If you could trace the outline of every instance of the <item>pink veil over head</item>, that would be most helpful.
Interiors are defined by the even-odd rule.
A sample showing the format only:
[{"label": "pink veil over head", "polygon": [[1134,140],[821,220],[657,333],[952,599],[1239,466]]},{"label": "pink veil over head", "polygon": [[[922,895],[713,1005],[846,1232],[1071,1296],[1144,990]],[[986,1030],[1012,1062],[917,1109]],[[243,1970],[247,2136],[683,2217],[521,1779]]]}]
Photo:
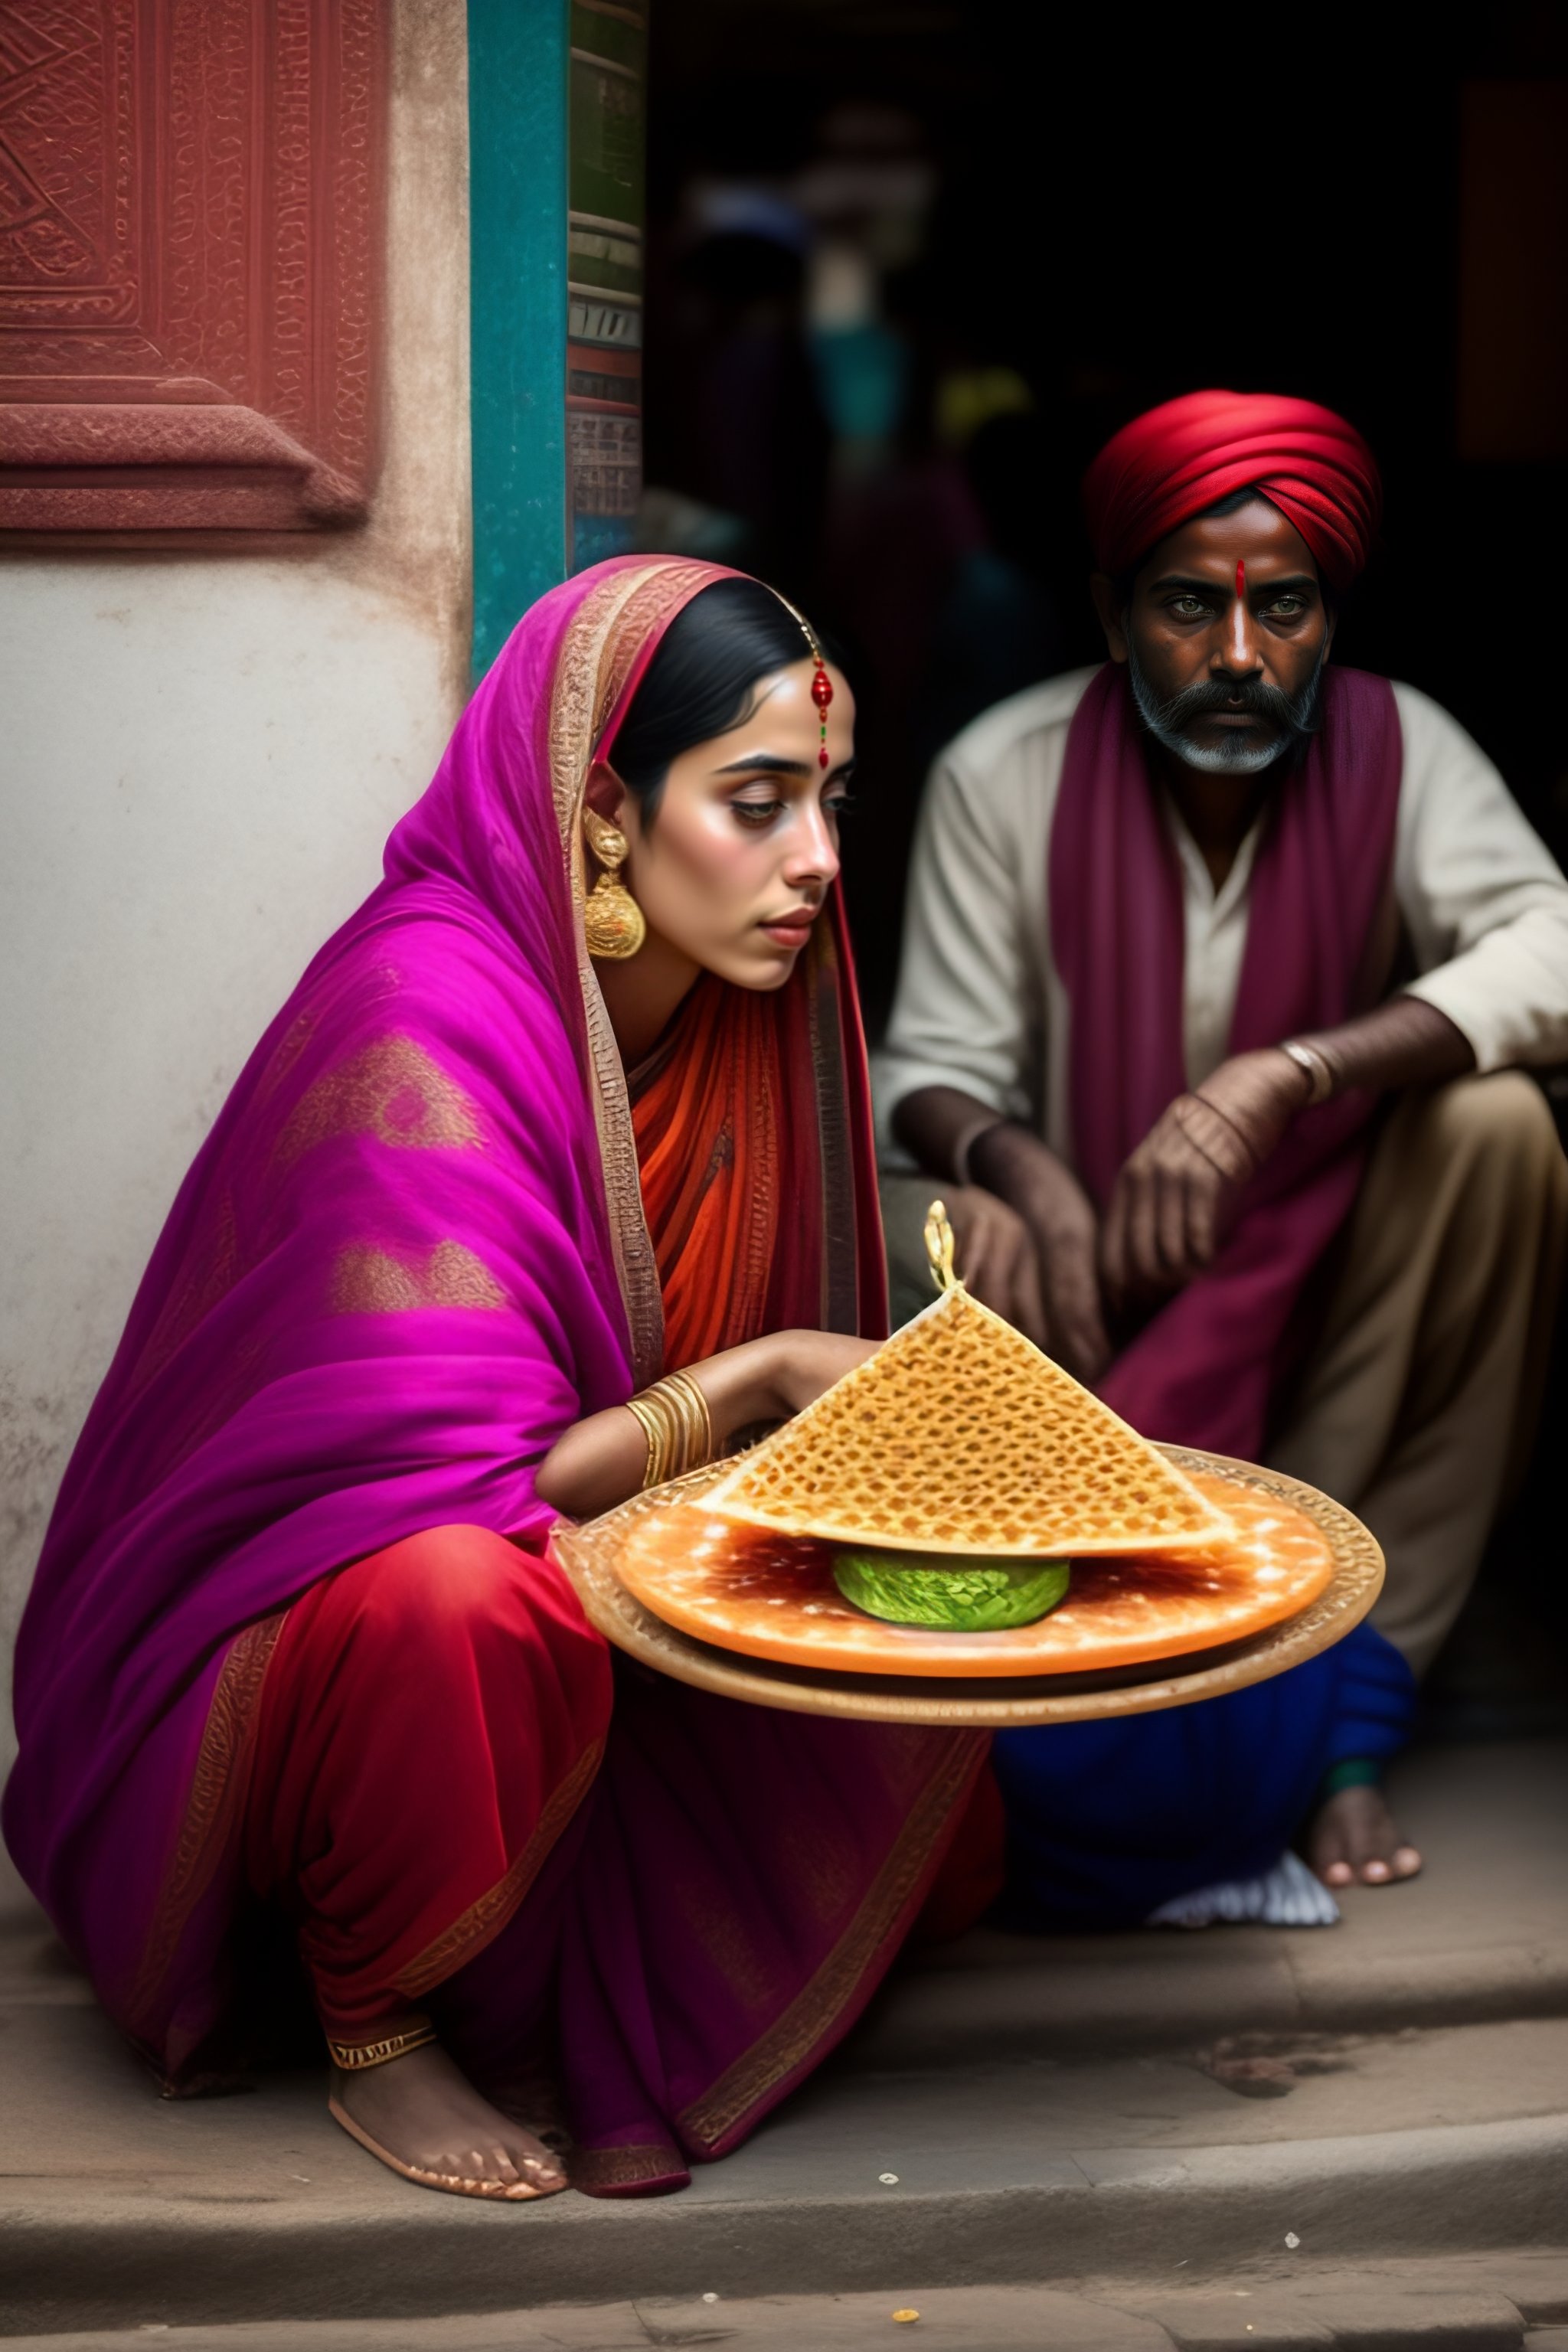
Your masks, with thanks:
[{"label": "pink veil over head", "polygon": [[[173,2073],[197,2053],[224,2006],[236,1843],[256,1700],[281,1612],[324,1574],[428,1527],[470,1522],[540,1547],[552,1515],[533,1492],[533,1469],[564,1427],[658,1372],[662,1343],[658,1279],[641,1209],[625,1082],[583,939],[582,793],[588,771],[670,619],[722,570],[685,561],[636,556],[605,563],[554,590],[527,614],[470,702],[428,791],[390,837],[382,884],[316,957],[246,1066],[177,1197],[67,1474],[19,1637],[15,1690],[21,1753],[5,1797],[5,1833],[19,1865],[117,2018]],[[876,1328],[883,1303],[863,1048],[837,908],[789,984],[809,992],[816,1097],[787,1110],[818,1123],[824,1324]]]}]

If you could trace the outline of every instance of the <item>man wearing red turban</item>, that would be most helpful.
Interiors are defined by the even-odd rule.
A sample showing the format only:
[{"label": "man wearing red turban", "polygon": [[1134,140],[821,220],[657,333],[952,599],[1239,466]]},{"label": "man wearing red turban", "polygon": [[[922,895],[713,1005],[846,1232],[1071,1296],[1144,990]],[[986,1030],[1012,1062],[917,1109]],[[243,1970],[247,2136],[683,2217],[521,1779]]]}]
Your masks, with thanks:
[{"label": "man wearing red turban", "polygon": [[[1098,455],[1083,488],[1108,662],[1030,689],[976,719],[937,761],[921,815],[898,999],[877,1077],[886,1162],[942,1179],[972,1285],[1152,1436],[1274,1463],[1334,1493],[1372,1526],[1389,1563],[1376,1624],[1333,1653],[1335,1685],[1284,1677],[1268,1720],[1226,1701],[1159,1718],[1164,1786],[1224,1771],[1278,1789],[1244,1855],[1194,1830],[1182,1876],[1109,1878],[1095,1859],[1060,1848],[1065,1748],[1055,1735],[1008,1735],[997,1744],[1018,1877],[1035,1872],[1037,1916],[1100,1916],[1259,1871],[1304,1806],[1314,1817],[1307,1850],[1326,1883],[1385,1882],[1417,1869],[1376,1788],[1375,1758],[1397,1746],[1412,1688],[1457,1615],[1532,1419],[1568,1228],[1568,1171],[1542,1095],[1514,1066],[1568,1059],[1568,886],[1478,746],[1425,694],[1330,662],[1338,608],[1371,554],[1381,505],[1376,462],[1346,420],[1303,400],[1208,391],[1170,402],[1129,423]],[[896,1268],[905,1200],[888,1184]],[[1127,1750],[1135,1787],[1152,1786],[1151,1757]]]},{"label": "man wearing red turban", "polygon": [[1084,481],[1084,502],[1097,570],[1112,578],[1124,574],[1182,523],[1244,491],[1258,493],[1283,514],[1307,546],[1322,578],[1337,596],[1347,592],[1368,562],[1379,517],[1382,488],[1374,458],[1359,432],[1331,411],[1302,399],[1212,392],[1175,399],[1134,419],[1103,447]]}]

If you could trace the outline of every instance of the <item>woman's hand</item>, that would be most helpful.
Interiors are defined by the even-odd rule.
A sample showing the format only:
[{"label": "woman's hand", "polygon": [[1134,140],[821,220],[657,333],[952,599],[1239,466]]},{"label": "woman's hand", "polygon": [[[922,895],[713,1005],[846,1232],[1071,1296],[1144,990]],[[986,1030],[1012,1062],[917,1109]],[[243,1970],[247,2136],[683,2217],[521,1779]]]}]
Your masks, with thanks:
[{"label": "woman's hand", "polygon": [[1111,1354],[1103,1318],[1097,1265],[1097,1229],[1094,1207],[1070,1171],[1030,1131],[1010,1121],[998,1124],[979,1137],[970,1150],[970,1169],[981,1182],[949,1198],[949,1213],[954,1227],[957,1263],[967,1286],[1079,1378],[1090,1384],[1103,1374]]},{"label": "woman's hand", "polygon": [[1309,1084],[1299,1066],[1276,1048],[1234,1056],[1211,1074],[1198,1091],[1178,1095],[1130,1157],[1117,1179],[1100,1241],[1100,1266],[1107,1296],[1117,1309],[1149,1302],[1184,1286],[1211,1262],[1229,1226],[1243,1186],[1267,1160],[1308,1098]]},{"label": "woman's hand", "polygon": [[[709,1411],[716,1453],[721,1453],[737,1431],[791,1417],[874,1351],[875,1342],[843,1335],[805,1330],[784,1330],[748,1342],[684,1369],[701,1391]],[[564,1432],[537,1468],[535,1490],[550,1505],[573,1518],[595,1517],[641,1490],[647,1472],[647,1438],[639,1422],[623,1404],[590,1415]]]},{"label": "woman's hand", "polygon": [[772,1381],[775,1410],[752,1416],[757,1419],[783,1419],[797,1413],[875,1352],[878,1342],[842,1334],[801,1329],[778,1332],[751,1345],[773,1358]]}]

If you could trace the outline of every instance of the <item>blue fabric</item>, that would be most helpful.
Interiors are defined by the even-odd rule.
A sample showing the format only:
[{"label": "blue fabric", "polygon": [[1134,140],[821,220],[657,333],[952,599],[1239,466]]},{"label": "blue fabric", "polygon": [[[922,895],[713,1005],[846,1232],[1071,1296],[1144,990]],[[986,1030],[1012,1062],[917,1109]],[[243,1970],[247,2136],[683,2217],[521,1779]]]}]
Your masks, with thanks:
[{"label": "blue fabric", "polygon": [[1258,1875],[1276,1863],[1304,1819],[1323,1772],[1346,1759],[1391,1757],[1405,1742],[1415,1703],[1415,1680],[1398,1651],[1364,1624],[1331,1650],[1282,1675],[1214,1700],[1133,1717],[1001,1732],[994,1739],[993,1760],[1007,1815],[1007,1883],[995,1917],[1014,1928],[1089,1927],[1132,1924],[1174,1896],[1227,1879]]}]

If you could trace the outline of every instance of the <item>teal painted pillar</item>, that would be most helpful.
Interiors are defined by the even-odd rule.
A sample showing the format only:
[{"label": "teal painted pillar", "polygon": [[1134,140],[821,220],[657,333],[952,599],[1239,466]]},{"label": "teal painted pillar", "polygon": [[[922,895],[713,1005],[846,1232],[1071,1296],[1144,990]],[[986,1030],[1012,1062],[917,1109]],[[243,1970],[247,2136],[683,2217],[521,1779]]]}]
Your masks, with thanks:
[{"label": "teal painted pillar", "polygon": [[640,0],[468,0],[472,484],[474,541],[473,672],[482,675],[523,609],[573,571],[630,546],[640,479],[646,12]]},{"label": "teal painted pillar", "polygon": [[570,560],[565,404],[570,0],[469,0],[468,14],[470,163],[471,408],[474,594],[473,661],[476,677],[486,669],[523,610],[565,576]]}]

